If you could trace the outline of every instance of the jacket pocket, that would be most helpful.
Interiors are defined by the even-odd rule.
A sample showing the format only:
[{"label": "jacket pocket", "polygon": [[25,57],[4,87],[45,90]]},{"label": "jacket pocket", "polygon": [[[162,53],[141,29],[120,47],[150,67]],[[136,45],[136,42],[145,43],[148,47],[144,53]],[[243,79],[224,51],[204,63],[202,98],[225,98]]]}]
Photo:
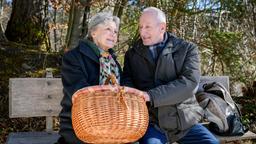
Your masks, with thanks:
[{"label": "jacket pocket", "polygon": [[169,106],[167,107],[162,107],[157,110],[159,110],[158,112],[159,124],[160,128],[162,128],[166,130],[174,130],[178,128],[178,121],[176,116],[177,114],[176,108],[175,107],[171,107]]},{"label": "jacket pocket", "polygon": [[180,124],[178,128],[178,130],[185,130],[191,127],[195,124],[199,122],[201,118],[202,114],[202,109],[199,107],[195,105],[191,105],[186,107],[181,107],[180,105],[178,106],[177,107],[177,113]]}]

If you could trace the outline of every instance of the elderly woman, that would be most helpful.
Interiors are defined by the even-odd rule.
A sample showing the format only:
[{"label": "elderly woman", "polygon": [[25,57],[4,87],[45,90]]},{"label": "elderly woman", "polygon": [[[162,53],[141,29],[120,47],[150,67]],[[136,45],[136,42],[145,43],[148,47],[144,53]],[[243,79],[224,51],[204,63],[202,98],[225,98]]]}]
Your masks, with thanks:
[{"label": "elderly woman", "polygon": [[71,114],[72,101],[71,100],[72,95],[79,89],[84,87],[96,85],[103,84],[108,77],[110,75],[116,78],[117,82],[120,82],[120,77],[121,69],[111,48],[113,48],[117,42],[117,37],[119,25],[119,17],[114,16],[110,13],[103,12],[97,14],[93,17],[89,23],[89,28],[87,39],[80,41],[78,46],[76,48],[69,51],[64,55],[63,59],[61,73],[62,71],[62,80],[63,86],[64,96],[61,102],[62,110],[60,114],[60,129],[59,133],[61,137],[58,142],[59,143],[78,144],[83,142],[79,140],[76,136],[72,127]]}]

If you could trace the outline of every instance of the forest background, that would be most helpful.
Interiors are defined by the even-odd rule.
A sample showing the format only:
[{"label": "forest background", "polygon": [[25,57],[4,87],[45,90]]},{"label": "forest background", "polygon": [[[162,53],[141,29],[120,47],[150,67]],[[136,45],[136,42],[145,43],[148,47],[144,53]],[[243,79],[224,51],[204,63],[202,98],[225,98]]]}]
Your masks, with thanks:
[{"label": "forest background", "polygon": [[[231,93],[236,102],[242,105],[243,121],[250,126],[250,130],[256,132],[256,56],[256,0],[0,0],[0,115],[0,143],[5,143],[8,133],[15,131],[38,131],[44,129],[44,118],[26,118],[8,119],[8,79],[14,77],[45,77],[45,72],[46,68],[52,68],[55,77],[60,77],[60,72],[61,60],[63,53],[75,47],[80,39],[83,39],[87,33],[88,20],[96,13],[102,11],[108,11],[121,18],[121,24],[118,45],[114,48],[117,51],[119,63],[123,64],[123,58],[126,51],[138,37],[138,18],[142,9],[148,6],[154,6],[160,8],[166,13],[168,30],[178,36],[194,43],[198,45],[200,51],[202,75],[225,75],[230,77]],[[55,126],[55,130],[58,130],[58,120],[56,117]]]}]

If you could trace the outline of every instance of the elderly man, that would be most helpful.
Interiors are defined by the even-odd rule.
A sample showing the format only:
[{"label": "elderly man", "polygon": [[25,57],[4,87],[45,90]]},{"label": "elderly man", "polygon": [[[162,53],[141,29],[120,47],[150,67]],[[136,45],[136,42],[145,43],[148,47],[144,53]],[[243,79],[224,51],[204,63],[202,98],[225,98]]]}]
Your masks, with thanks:
[{"label": "elderly man", "polygon": [[164,13],[157,8],[152,7],[144,9],[139,20],[139,26],[140,38],[131,49],[128,50],[125,56],[124,70],[122,82],[124,85],[136,88],[145,92],[145,98],[148,104],[150,119],[150,123],[147,131],[140,141],[143,144],[160,144],[177,141],[180,143],[211,144],[219,143],[218,141],[205,127],[198,123],[201,117],[202,111],[196,100],[194,95],[198,85],[200,76],[199,58],[197,46],[182,39],[178,38],[172,34],[166,31],[166,18]]}]

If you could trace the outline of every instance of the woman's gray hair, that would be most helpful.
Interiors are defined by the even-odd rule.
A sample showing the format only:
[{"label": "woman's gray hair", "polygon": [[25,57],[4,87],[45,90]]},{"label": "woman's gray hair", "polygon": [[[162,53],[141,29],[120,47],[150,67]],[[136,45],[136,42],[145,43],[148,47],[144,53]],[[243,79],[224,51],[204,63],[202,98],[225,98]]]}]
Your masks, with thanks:
[{"label": "woman's gray hair", "polygon": [[144,9],[142,13],[147,12],[152,12],[156,13],[157,17],[157,18],[159,21],[160,22],[166,23],[166,17],[165,13],[161,10],[155,7],[148,7]]},{"label": "woman's gray hair", "polygon": [[112,13],[108,12],[101,12],[99,13],[98,13],[92,17],[88,25],[88,31],[87,38],[91,39],[92,38],[91,33],[96,29],[99,24],[105,24],[111,21],[114,22],[115,22],[116,25],[119,30],[120,19],[116,16],[113,16]]}]

